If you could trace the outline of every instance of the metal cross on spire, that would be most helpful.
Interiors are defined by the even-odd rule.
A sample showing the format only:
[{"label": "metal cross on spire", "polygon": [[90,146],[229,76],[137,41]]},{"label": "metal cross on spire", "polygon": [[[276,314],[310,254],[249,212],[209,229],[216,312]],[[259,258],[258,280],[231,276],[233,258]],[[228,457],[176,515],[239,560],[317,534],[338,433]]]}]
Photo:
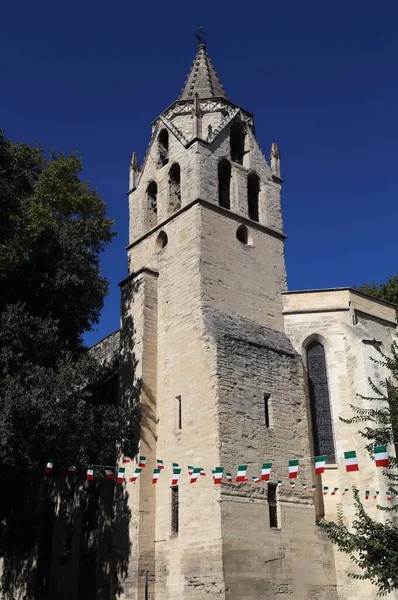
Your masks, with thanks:
[{"label": "metal cross on spire", "polygon": [[205,44],[205,32],[202,26],[198,27],[200,28],[196,28],[196,31],[195,36],[199,43],[200,44]]}]

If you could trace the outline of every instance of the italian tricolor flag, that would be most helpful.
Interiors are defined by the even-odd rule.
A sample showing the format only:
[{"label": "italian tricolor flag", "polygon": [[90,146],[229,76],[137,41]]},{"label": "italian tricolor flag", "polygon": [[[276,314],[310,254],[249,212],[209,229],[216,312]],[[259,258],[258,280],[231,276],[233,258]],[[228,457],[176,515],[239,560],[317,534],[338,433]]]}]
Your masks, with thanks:
[{"label": "italian tricolor flag", "polygon": [[191,476],[193,474],[194,468],[193,466],[188,466],[188,474]]},{"label": "italian tricolor flag", "polygon": [[175,468],[179,468],[179,464],[177,463],[172,463],[173,470]]},{"label": "italian tricolor flag", "polygon": [[201,468],[193,468],[193,471],[191,475],[190,484],[192,484],[196,482],[201,471]]},{"label": "italian tricolor flag", "polygon": [[212,471],[214,484],[221,484],[223,472],[223,467],[219,466]]},{"label": "italian tricolor flag", "polygon": [[371,491],[367,490],[365,492],[365,499],[368,500],[369,498],[370,492]]},{"label": "italian tricolor flag", "polygon": [[173,486],[177,486],[179,481],[179,477],[181,472],[181,468],[177,467],[174,467],[173,470],[172,482],[171,485]]},{"label": "italian tricolor flag", "polygon": [[377,490],[376,489],[375,495],[372,497],[376,500],[377,499],[380,492]]},{"label": "italian tricolor flag", "polygon": [[123,456],[123,464],[126,464],[130,462],[131,460],[131,458],[127,456]]},{"label": "italian tricolor flag", "polygon": [[203,468],[201,468],[200,471],[200,475],[202,476],[206,476],[206,474]]},{"label": "italian tricolor flag", "polygon": [[376,466],[377,467],[388,467],[389,465],[389,459],[388,457],[387,446],[385,445],[381,446],[375,446],[374,451],[374,458]]},{"label": "italian tricolor flag", "polygon": [[324,473],[326,461],[326,456],[322,455],[324,456],[319,456],[315,457],[315,474],[318,475]]},{"label": "italian tricolor flag", "polygon": [[146,465],[146,457],[144,456],[139,456],[138,467],[140,468],[144,468]]},{"label": "italian tricolor flag", "polygon": [[105,469],[106,478],[109,480],[114,480],[115,475],[113,471],[114,470],[109,469]]},{"label": "italian tricolor flag", "polygon": [[294,489],[295,488],[295,484],[296,484],[295,480],[293,480],[289,482],[291,487],[291,489]]},{"label": "italian tricolor flag", "polygon": [[232,483],[233,478],[232,474],[227,472],[226,474],[226,478],[228,483]]},{"label": "italian tricolor flag", "polygon": [[342,496],[344,496],[349,490],[349,488],[345,488],[343,492],[342,491]]},{"label": "italian tricolor flag", "polygon": [[120,467],[118,472],[117,475],[117,481],[118,483],[122,483],[124,479],[125,475],[125,468],[121,467]]},{"label": "italian tricolor flag", "polygon": [[248,481],[246,474],[248,466],[246,465],[242,465],[238,466],[238,467],[236,479],[236,482],[244,482]]},{"label": "italian tricolor flag", "polygon": [[298,475],[298,471],[299,461],[298,459],[292,459],[294,460],[289,460],[289,479],[296,479]]},{"label": "italian tricolor flag", "polygon": [[51,471],[53,467],[53,463],[51,462],[49,462],[46,464],[45,471],[47,473],[51,472]]},{"label": "italian tricolor flag", "polygon": [[329,488],[328,486],[324,486],[323,489],[323,495],[326,496],[328,494]]},{"label": "italian tricolor flag", "polygon": [[156,484],[158,480],[161,470],[160,468],[155,468],[153,472],[152,484]]},{"label": "italian tricolor flag", "polygon": [[73,475],[76,471],[76,467],[74,466],[69,466],[67,470],[66,475],[69,476]]},{"label": "italian tricolor flag", "polygon": [[386,492],[387,500],[390,501],[392,500],[392,494],[388,491]]},{"label": "italian tricolor flag", "polygon": [[261,481],[265,481],[269,480],[270,476],[271,469],[272,467],[272,463],[263,463],[261,473]]},{"label": "italian tricolor flag", "polygon": [[301,484],[304,491],[307,489],[307,484],[305,483],[303,483]]},{"label": "italian tricolor flag", "polygon": [[139,476],[142,470],[142,468],[136,468],[132,476],[129,480],[131,482],[135,483]]},{"label": "italian tricolor flag", "polygon": [[359,469],[358,462],[356,454],[356,451],[347,451],[349,452],[344,452],[344,454],[346,465],[346,472],[351,472],[360,470]]},{"label": "italian tricolor flag", "polygon": [[311,493],[313,493],[315,490],[317,486],[316,485],[312,485],[312,486],[309,491]]},{"label": "italian tricolor flag", "polygon": [[280,488],[281,488],[282,484],[282,480],[278,480],[277,483],[277,487]]},{"label": "italian tricolor flag", "polygon": [[331,493],[331,495],[336,495],[337,490],[338,492],[338,487],[335,487]]},{"label": "italian tricolor flag", "polygon": [[161,460],[157,459],[157,468],[161,470],[164,469],[164,465],[163,460]]},{"label": "italian tricolor flag", "polygon": [[255,483],[259,483],[261,480],[261,478],[259,477],[252,476],[252,478]]},{"label": "italian tricolor flag", "polygon": [[87,470],[86,476],[86,480],[93,480],[94,474],[94,469],[91,467],[90,466]]}]

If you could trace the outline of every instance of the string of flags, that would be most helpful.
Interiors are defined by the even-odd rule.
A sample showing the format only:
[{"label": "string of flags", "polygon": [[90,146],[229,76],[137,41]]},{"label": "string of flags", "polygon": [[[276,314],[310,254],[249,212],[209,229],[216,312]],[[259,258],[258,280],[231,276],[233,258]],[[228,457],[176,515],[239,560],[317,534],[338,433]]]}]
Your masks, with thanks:
[{"label": "string of flags", "polygon": [[[116,479],[119,484],[125,481],[125,467],[121,467],[97,465],[92,465],[87,468],[86,481],[94,480],[94,467],[104,470],[107,479],[112,480]],[[390,466],[386,444],[374,447],[374,461],[377,468]],[[290,459],[288,463],[288,478],[291,490],[295,488],[299,472],[299,459]],[[345,466],[347,473],[359,471],[359,465],[355,450],[344,452]],[[271,461],[262,464],[260,476],[252,476],[252,481],[257,484],[264,481],[269,481],[271,475],[272,465]],[[146,466],[146,456],[139,456],[137,460],[138,464],[128,482],[135,483]],[[188,475],[190,479],[190,484],[195,484],[200,476],[206,476],[205,470],[200,467],[188,466]],[[316,476],[324,473],[326,465],[326,455],[315,456],[314,466]],[[238,465],[235,480],[238,483],[249,481],[247,474],[248,465]],[[163,460],[157,458],[156,466],[153,470],[152,483],[157,484],[161,472],[165,468]],[[182,470],[178,463],[173,463],[171,486],[178,486]],[[213,484],[221,484],[223,479],[224,467],[218,466],[212,470]],[[339,491],[342,496],[347,494],[349,488],[340,489],[336,487],[330,492],[330,496],[336,496]],[[301,483],[302,490],[313,494],[318,486],[312,485],[309,489],[306,483]],[[225,478],[227,483],[233,483],[233,474],[226,471]],[[49,473],[53,470],[53,462],[47,462],[44,472]],[[76,467],[72,466],[67,469],[66,475],[71,477],[76,471]],[[123,456],[122,463],[126,464],[132,461],[131,457]],[[329,488],[325,485],[322,490],[325,497],[329,494]],[[386,491],[387,500],[392,501],[392,492]],[[365,500],[369,499],[371,490],[365,490]],[[378,499],[381,490],[376,490],[373,499]],[[282,485],[282,480],[278,480],[277,485],[279,489]]]}]

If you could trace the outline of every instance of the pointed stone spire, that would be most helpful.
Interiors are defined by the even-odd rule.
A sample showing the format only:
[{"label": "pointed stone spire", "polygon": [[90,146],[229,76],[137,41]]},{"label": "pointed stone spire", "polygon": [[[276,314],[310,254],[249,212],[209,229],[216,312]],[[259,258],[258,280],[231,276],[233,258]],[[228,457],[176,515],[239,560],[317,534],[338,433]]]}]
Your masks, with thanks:
[{"label": "pointed stone spire", "polygon": [[184,100],[194,99],[196,93],[199,99],[212,98],[219,97],[226,98],[226,95],[214,69],[213,65],[207,51],[205,44],[200,43],[196,57],[182,93],[179,99]]},{"label": "pointed stone spire", "polygon": [[131,190],[135,190],[137,186],[137,184],[139,172],[138,160],[136,152],[134,152],[133,151],[130,165],[129,178],[129,189]]},{"label": "pointed stone spire", "polygon": [[270,159],[270,161],[272,174],[280,179],[281,178],[280,159],[280,155],[278,147],[275,141],[274,140],[271,146]]}]

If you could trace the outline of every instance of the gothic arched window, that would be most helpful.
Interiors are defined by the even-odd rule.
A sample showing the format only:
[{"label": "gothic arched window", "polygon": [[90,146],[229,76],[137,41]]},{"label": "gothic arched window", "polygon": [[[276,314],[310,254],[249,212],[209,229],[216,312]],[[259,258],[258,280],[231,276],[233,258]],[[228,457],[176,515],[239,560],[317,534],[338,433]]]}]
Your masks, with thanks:
[{"label": "gothic arched window", "polygon": [[180,167],[178,163],[173,163],[169,171],[169,211],[172,213],[181,208],[181,197],[180,174]]},{"label": "gothic arched window", "polygon": [[258,176],[255,172],[250,172],[248,176],[248,183],[247,181],[248,189],[248,208],[249,218],[254,221],[259,221],[259,201],[260,181]]},{"label": "gothic arched window", "polygon": [[159,134],[158,138],[159,158],[159,168],[167,164],[169,159],[169,137],[167,129],[162,129]]},{"label": "gothic arched window", "polygon": [[333,429],[327,373],[325,351],[323,346],[319,341],[314,341],[307,346],[307,363],[312,429],[315,455],[326,455],[328,463],[336,463]]},{"label": "gothic arched window", "polygon": [[220,206],[225,208],[230,209],[230,191],[231,169],[231,165],[229,161],[223,158],[218,164],[218,181],[219,203]]},{"label": "gothic arched window", "polygon": [[157,223],[157,196],[158,190],[157,185],[155,181],[151,181],[148,185],[146,190],[147,200],[147,204],[148,226],[150,228],[155,227]]}]

